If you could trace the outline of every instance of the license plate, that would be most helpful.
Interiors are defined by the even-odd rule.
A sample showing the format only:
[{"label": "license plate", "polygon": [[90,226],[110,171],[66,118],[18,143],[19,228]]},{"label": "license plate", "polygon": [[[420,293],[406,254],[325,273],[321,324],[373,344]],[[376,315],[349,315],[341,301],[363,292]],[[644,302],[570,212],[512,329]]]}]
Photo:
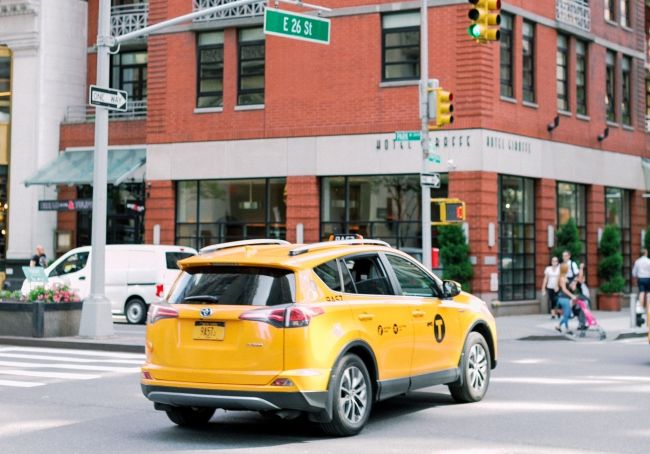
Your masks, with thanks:
[{"label": "license plate", "polygon": [[193,337],[196,340],[213,340],[220,341],[224,339],[225,333],[225,322],[218,322],[196,321],[194,326]]}]

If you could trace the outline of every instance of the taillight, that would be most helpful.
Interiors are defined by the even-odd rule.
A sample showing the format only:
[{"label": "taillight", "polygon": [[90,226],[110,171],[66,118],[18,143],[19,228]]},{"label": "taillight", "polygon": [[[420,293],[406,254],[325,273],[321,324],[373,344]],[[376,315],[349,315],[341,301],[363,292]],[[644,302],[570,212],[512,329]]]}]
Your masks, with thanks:
[{"label": "taillight", "polygon": [[151,304],[149,308],[147,320],[147,324],[152,324],[162,319],[171,318],[177,318],[179,315],[178,311],[174,308],[168,305],[156,304]]},{"label": "taillight", "polygon": [[162,284],[156,284],[156,293],[155,293],[157,297],[163,297],[164,295],[164,285]]},{"label": "taillight", "polygon": [[324,313],[323,309],[319,307],[299,307],[293,306],[293,307],[277,309],[259,309],[246,312],[240,315],[239,319],[244,320],[258,321],[268,323],[276,327],[301,327],[308,326],[312,318]]}]

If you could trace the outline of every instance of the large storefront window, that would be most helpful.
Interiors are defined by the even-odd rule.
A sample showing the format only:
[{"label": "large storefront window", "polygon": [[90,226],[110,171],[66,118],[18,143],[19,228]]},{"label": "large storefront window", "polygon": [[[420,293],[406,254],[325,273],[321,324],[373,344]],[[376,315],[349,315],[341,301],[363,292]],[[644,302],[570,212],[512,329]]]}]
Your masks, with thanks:
[{"label": "large storefront window", "polygon": [[535,274],[535,206],[534,180],[520,177],[500,175],[499,180],[500,246],[499,269],[500,280],[499,287],[499,299],[503,301],[534,299],[536,295]]},{"label": "large storefront window", "polygon": [[623,275],[626,281],[625,292],[631,291],[630,283],[631,267],[631,240],[630,217],[630,195],[629,191],[618,188],[605,187],[605,194],[606,223],[618,226],[620,228],[621,240],[621,250],[623,257]]},{"label": "large storefront window", "polygon": [[286,239],[286,223],[285,178],[271,178],[267,179],[182,181],[177,183],[176,222],[176,243],[198,248],[213,244],[246,239],[265,238]]},{"label": "large storefront window", "polygon": [[587,248],[586,225],[586,190],[584,185],[571,183],[557,182],[557,210],[558,228],[563,225],[571,219],[575,221],[578,228],[579,238],[583,245],[582,255],[573,258],[581,263],[586,263],[587,255],[586,246]]},{"label": "large storefront window", "polygon": [[[109,183],[107,191],[107,209],[106,244],[142,244],[144,240],[144,182],[125,182],[116,186]],[[77,225],[76,246],[91,245],[92,221],[92,211],[78,211],[77,216]],[[92,186],[88,185],[77,186],[77,199],[92,199]]]},{"label": "large storefront window", "polygon": [[[321,179],[321,237],[324,241],[332,234],[360,234],[367,238],[380,239],[421,259],[421,195],[419,175],[381,175],[375,176],[326,177]],[[442,189],[431,189],[432,197],[445,197],[447,188],[447,175],[442,174]]]}]

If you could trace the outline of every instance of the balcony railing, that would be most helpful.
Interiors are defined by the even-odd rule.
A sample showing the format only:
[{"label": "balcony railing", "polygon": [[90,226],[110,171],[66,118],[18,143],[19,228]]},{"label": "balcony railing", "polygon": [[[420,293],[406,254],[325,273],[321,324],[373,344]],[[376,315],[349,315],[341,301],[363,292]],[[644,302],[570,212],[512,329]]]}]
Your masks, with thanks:
[{"label": "balcony railing", "polygon": [[149,7],[148,2],[144,2],[140,3],[113,6],[111,9],[111,36],[118,36],[141,29],[147,26],[148,14]]},{"label": "balcony railing", "polygon": [[[117,111],[109,111],[109,119],[116,119],[133,120],[146,118],[147,114],[147,100],[142,100],[138,101],[127,101],[127,109],[125,112]],[[91,122],[95,120],[95,108],[91,106],[86,105],[84,106],[67,106],[66,113],[64,119],[64,123],[78,123]]]},{"label": "balcony railing", "polygon": [[590,8],[587,0],[556,0],[556,20],[563,23],[567,24],[588,32],[590,31]]},{"label": "balcony railing", "polygon": [[[259,0],[258,2],[245,5],[201,17],[194,19],[195,22],[200,22],[209,21],[217,19],[232,19],[250,17],[263,15],[266,2],[265,0]],[[193,0],[193,10],[198,11],[209,7],[222,5],[230,3],[236,0]]]}]

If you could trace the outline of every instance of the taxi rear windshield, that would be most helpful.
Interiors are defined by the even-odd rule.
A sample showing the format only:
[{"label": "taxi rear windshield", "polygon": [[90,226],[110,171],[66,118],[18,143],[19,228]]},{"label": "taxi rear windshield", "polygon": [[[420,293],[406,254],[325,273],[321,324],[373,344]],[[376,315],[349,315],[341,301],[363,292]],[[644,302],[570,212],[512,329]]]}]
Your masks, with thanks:
[{"label": "taxi rear windshield", "polygon": [[173,291],[168,298],[168,302],[174,304],[209,304],[259,306],[273,306],[295,302],[295,277],[292,271],[274,268],[247,266],[209,266],[189,268],[183,271]]}]

